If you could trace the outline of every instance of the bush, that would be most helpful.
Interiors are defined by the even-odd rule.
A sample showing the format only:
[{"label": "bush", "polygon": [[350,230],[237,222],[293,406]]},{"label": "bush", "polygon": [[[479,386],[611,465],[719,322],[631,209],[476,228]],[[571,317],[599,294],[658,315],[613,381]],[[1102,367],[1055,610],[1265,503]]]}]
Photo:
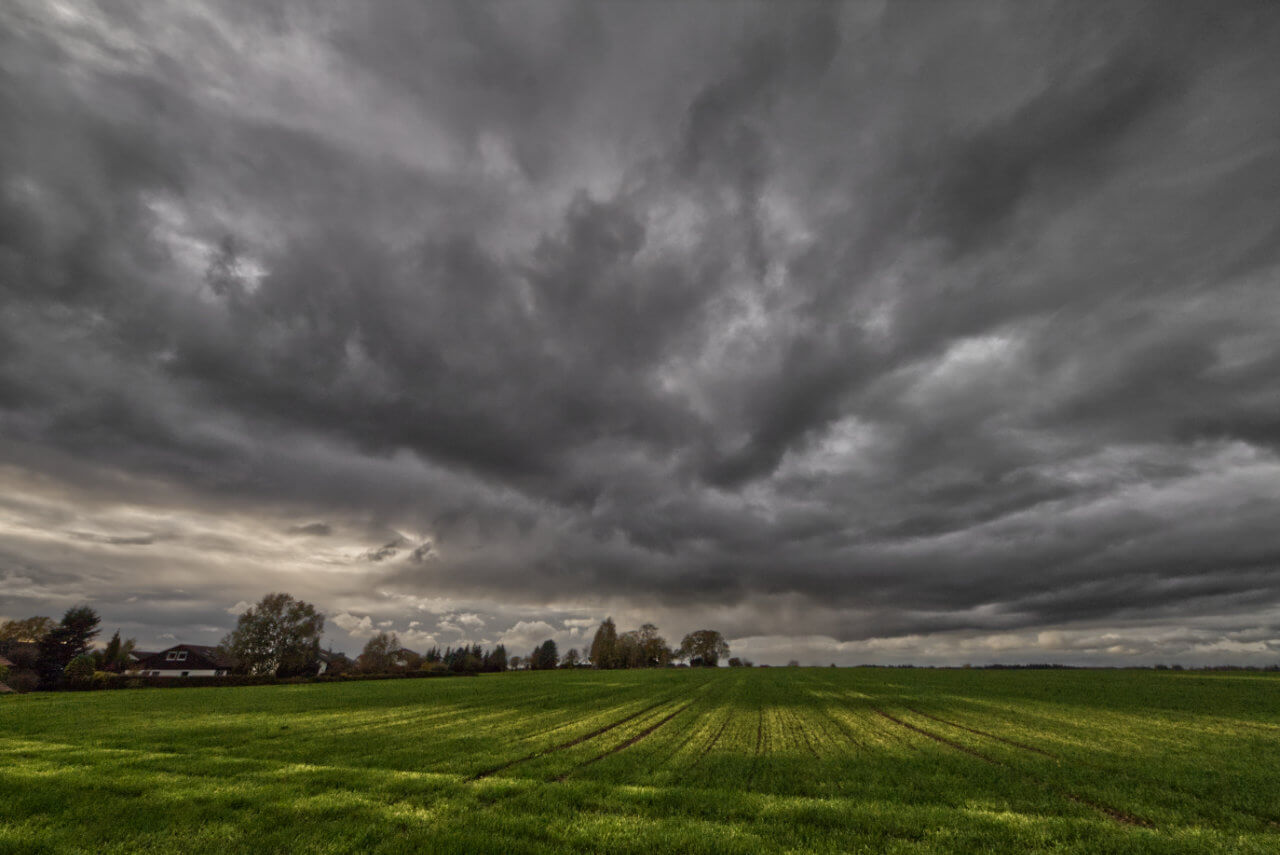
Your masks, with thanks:
[{"label": "bush", "polygon": [[64,669],[65,674],[73,680],[88,680],[92,678],[95,670],[94,662],[92,657],[84,654],[81,654],[72,659]]}]

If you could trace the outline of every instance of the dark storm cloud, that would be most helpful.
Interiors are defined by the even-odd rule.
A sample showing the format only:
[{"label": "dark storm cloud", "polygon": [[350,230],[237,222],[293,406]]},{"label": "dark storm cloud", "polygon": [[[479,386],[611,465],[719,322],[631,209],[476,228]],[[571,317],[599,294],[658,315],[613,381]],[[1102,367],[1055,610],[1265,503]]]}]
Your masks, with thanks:
[{"label": "dark storm cloud", "polygon": [[[8,566],[19,603],[74,597],[74,583],[120,603],[120,620],[146,621],[130,590],[181,586],[208,627],[278,565],[277,587],[314,585],[354,635],[372,630],[378,597],[450,597],[591,612],[624,603],[743,635],[823,634],[843,642],[934,632],[1033,632],[1037,627],[1202,619],[1207,634],[1279,608],[1280,539],[1271,523],[1280,496],[1277,266],[1280,262],[1279,15],[1265,4],[808,4],[380,4],[357,15],[339,4],[159,5],[148,12],[21,2],[0,14],[0,359],[0,436]],[[236,577],[228,603],[212,576]],[[543,626],[529,610],[503,618]]]}]

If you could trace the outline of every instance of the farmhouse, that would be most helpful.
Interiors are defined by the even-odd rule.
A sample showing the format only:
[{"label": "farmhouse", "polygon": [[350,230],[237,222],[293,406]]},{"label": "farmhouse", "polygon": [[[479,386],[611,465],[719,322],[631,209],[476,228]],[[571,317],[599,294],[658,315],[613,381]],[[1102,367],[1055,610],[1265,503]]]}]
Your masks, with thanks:
[{"label": "farmhouse", "polygon": [[212,646],[185,644],[180,644],[142,659],[134,665],[141,677],[219,677],[227,675],[235,666],[235,661]]}]

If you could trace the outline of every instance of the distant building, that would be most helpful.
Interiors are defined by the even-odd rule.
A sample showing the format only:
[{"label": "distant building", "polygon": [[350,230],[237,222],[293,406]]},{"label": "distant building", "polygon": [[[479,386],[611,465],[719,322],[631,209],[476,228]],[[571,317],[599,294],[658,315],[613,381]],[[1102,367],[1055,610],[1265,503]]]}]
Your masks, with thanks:
[{"label": "distant building", "polygon": [[131,666],[141,677],[218,677],[228,675],[235,666],[235,660],[219,651],[215,646],[180,644],[166,650],[145,656]]},{"label": "distant building", "polygon": [[335,652],[331,650],[320,650],[318,658],[318,667],[317,674],[340,673],[350,669],[354,664],[351,659],[341,652]]}]

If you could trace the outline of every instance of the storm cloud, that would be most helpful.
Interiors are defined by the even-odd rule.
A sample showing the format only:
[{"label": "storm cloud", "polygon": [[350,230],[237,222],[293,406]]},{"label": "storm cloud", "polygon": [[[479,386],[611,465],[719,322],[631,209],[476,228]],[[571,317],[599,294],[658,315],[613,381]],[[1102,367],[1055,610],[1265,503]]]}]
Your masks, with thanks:
[{"label": "storm cloud", "polygon": [[325,609],[333,644],[353,650],[381,626],[415,645],[553,636],[573,646],[607,613],[626,626],[651,618],[671,636],[713,625],[762,661],[1275,662],[1280,652],[1280,12],[1272,3],[450,3],[81,4],[19,0],[0,10],[0,504],[0,616],[18,618],[87,600],[143,643],[217,640],[237,606],[284,589]]}]

